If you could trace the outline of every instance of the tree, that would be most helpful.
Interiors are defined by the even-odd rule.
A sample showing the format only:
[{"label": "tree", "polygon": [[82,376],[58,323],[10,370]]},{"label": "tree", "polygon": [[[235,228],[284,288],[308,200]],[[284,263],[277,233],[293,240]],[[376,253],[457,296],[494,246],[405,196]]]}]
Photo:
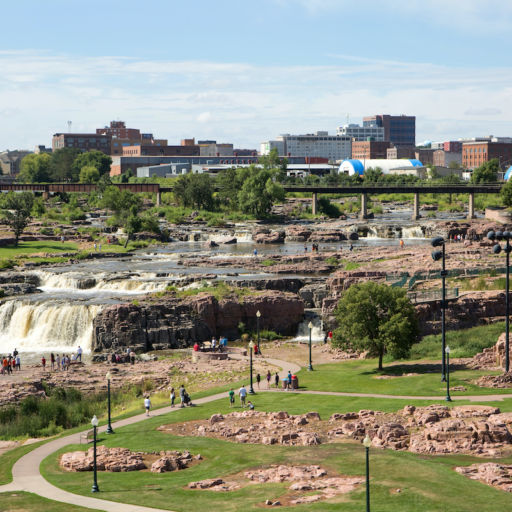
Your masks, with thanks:
[{"label": "tree", "polygon": [[104,191],[100,203],[101,206],[112,211],[122,226],[123,222],[121,217],[127,217],[133,206],[139,211],[142,205],[142,199],[137,195],[128,190],[121,190],[115,186],[107,186]]},{"label": "tree", "polygon": [[111,157],[100,151],[89,151],[79,154],[74,160],[72,166],[72,174],[78,176],[83,167],[92,166],[98,170],[100,177],[106,174],[110,174],[110,167],[112,163]]},{"label": "tree", "polygon": [[215,203],[213,196],[214,191],[211,178],[205,174],[195,174],[191,173],[182,176],[177,179],[173,190],[173,194],[176,201],[184,206],[198,209],[213,210]]},{"label": "tree", "polygon": [[34,195],[30,192],[14,193],[10,191],[5,200],[5,210],[3,214],[7,224],[13,230],[15,237],[15,247],[18,247],[19,239],[20,236],[29,223],[31,218],[31,212],[34,201]]},{"label": "tree", "polygon": [[78,181],[79,171],[73,168],[73,164],[75,160],[82,152],[76,148],[62,148],[54,151],[51,155],[50,179],[54,182],[67,182],[71,181],[75,182]]},{"label": "tree", "polygon": [[29,154],[22,159],[20,166],[20,172],[18,175],[18,180],[27,183],[38,183],[50,181],[50,176],[51,156],[45,152],[40,154]]},{"label": "tree", "polygon": [[87,165],[82,167],[79,173],[79,183],[95,183],[99,181],[100,177],[100,173],[96,167],[92,165]]},{"label": "tree", "polygon": [[375,183],[381,180],[381,179],[384,175],[381,168],[369,168],[364,171],[363,177],[365,182],[370,183]]},{"label": "tree", "polygon": [[274,202],[284,200],[285,194],[284,189],[278,184],[273,181],[274,171],[262,169],[260,170],[253,168],[251,174],[244,182],[241,189],[238,193],[238,203],[241,210],[245,213],[252,214],[259,218],[267,216],[270,212]]},{"label": "tree", "polygon": [[502,197],[504,205],[508,207],[512,206],[512,180],[508,180],[502,187],[500,191],[500,193]]},{"label": "tree", "polygon": [[388,353],[397,358],[407,357],[411,346],[416,341],[419,331],[415,309],[407,297],[405,290],[370,281],[354,284],[344,293],[337,306],[335,313],[338,324],[338,328],[334,332],[333,345],[344,348],[351,348],[362,351],[367,350],[371,357],[379,357],[378,368],[382,370],[382,361],[384,354]]},{"label": "tree", "polygon": [[132,238],[134,234],[140,231],[143,223],[141,218],[138,215],[137,206],[131,206],[130,213],[126,220],[124,224],[124,229],[127,235],[124,247],[126,248],[130,239]]},{"label": "tree", "polygon": [[491,183],[497,181],[498,172],[500,169],[499,160],[495,158],[488,161],[484,163],[480,166],[473,170],[471,178],[471,183]]}]

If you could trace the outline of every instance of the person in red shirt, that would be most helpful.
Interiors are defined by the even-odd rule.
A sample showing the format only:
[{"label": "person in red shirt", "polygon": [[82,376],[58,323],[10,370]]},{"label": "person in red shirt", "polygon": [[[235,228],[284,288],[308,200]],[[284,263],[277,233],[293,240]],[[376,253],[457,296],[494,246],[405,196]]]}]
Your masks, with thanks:
[{"label": "person in red shirt", "polygon": [[198,350],[199,352],[199,344],[196,342],[193,347],[193,350],[197,352]]},{"label": "person in red shirt", "polygon": [[46,360],[44,356],[43,356],[41,360],[42,366],[43,367],[43,371],[45,370]]}]

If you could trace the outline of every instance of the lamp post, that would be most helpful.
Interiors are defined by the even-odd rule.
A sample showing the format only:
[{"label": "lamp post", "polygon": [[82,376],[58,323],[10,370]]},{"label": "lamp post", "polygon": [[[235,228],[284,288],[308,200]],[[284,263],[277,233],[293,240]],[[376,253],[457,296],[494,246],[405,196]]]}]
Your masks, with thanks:
[{"label": "lamp post", "polygon": [[363,441],[364,446],[366,451],[366,512],[370,512],[370,489],[369,466],[369,449],[372,444],[371,440],[367,434]]},{"label": "lamp post", "polygon": [[107,384],[107,388],[108,410],[108,423],[106,431],[107,434],[114,434],[114,432],[111,425],[111,379],[112,377],[110,372],[107,372],[106,376]]},{"label": "lamp post", "polygon": [[445,326],[446,295],[446,278],[447,272],[445,266],[445,240],[441,237],[437,237],[431,240],[432,247],[442,247],[442,250],[437,250],[432,252],[432,257],[434,261],[438,261],[442,258],[442,269],[440,274],[442,281],[442,302],[441,300],[442,317],[442,381],[446,380],[446,374],[445,351],[446,347]]},{"label": "lamp post", "polygon": [[312,333],[313,325],[311,321],[310,321],[308,325],[309,331],[309,363],[308,370],[311,371],[313,370],[312,363]]},{"label": "lamp post", "polygon": [[448,345],[445,350],[446,356],[446,401],[452,401],[451,396],[450,398],[449,378],[449,361],[450,349]]},{"label": "lamp post", "polygon": [[260,349],[260,321],[261,313],[259,310],[256,312],[257,324],[257,342],[258,352]]},{"label": "lamp post", "polygon": [[251,340],[248,345],[249,350],[250,368],[250,381],[249,394],[255,394],[253,386],[253,356],[254,342]]},{"label": "lamp post", "polygon": [[505,372],[509,373],[510,367],[509,344],[509,308],[510,304],[509,297],[509,278],[510,256],[510,252],[512,251],[512,247],[510,244],[510,240],[512,237],[512,233],[508,231],[503,232],[499,231],[495,232],[491,231],[487,234],[487,238],[493,241],[497,241],[493,248],[493,252],[498,255],[502,250],[501,246],[498,242],[503,239],[506,241],[504,249],[506,257],[506,293],[505,302],[506,306],[505,333]]},{"label": "lamp post", "polygon": [[97,482],[97,455],[96,451],[97,435],[98,419],[95,414],[90,422],[93,427],[93,483],[92,487],[91,492],[99,492],[99,488]]}]

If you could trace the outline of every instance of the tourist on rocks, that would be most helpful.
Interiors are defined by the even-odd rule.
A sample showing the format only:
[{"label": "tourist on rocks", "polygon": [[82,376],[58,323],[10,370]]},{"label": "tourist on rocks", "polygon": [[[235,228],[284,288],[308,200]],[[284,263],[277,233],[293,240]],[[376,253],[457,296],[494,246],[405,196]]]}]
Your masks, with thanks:
[{"label": "tourist on rocks", "polygon": [[250,401],[248,401],[248,405],[247,403],[249,410],[254,410],[255,408],[254,404]]},{"label": "tourist on rocks", "polygon": [[260,388],[261,375],[258,372],[256,376],[257,386],[259,390]]},{"label": "tourist on rocks", "polygon": [[175,403],[175,397],[176,399],[175,391],[174,387],[172,387],[170,393],[171,408],[172,407],[174,407]]},{"label": "tourist on rocks", "polygon": [[97,245],[95,241],[94,246],[94,251],[97,251]]},{"label": "tourist on rocks", "polygon": [[44,356],[43,355],[41,360],[43,371],[45,371],[46,364],[46,360]]},{"label": "tourist on rocks", "polygon": [[55,354],[53,353],[51,353],[50,356],[51,370],[54,371],[55,369]]},{"label": "tourist on rocks", "polygon": [[132,366],[133,364],[134,366],[135,362],[136,355],[134,351],[131,351],[130,354],[130,362]]},{"label": "tourist on rocks", "polygon": [[211,341],[211,348],[214,353],[216,351],[217,341],[215,337],[213,337]]},{"label": "tourist on rocks", "polygon": [[146,410],[146,416],[147,416],[151,415],[149,414],[151,406],[151,402],[149,396],[150,395],[147,395],[144,400],[144,406]]},{"label": "tourist on rocks", "polygon": [[62,371],[65,371],[66,369],[66,357],[64,353],[61,358],[61,361]]},{"label": "tourist on rocks", "polygon": [[180,387],[179,392],[180,396],[181,408],[184,408],[185,406],[185,397],[186,391],[183,384]]},{"label": "tourist on rocks", "polygon": [[404,249],[404,240],[402,239],[400,239],[400,249]]},{"label": "tourist on rocks", "polygon": [[77,351],[76,357],[76,361],[80,360],[80,363],[82,360],[82,352],[83,352],[81,347],[79,344]]},{"label": "tourist on rocks", "polygon": [[277,389],[279,386],[279,376],[278,372],[276,372],[275,377],[275,385]]},{"label": "tourist on rocks", "polygon": [[256,257],[258,256],[258,252],[256,248],[255,248],[253,252],[253,256]]},{"label": "tourist on rocks", "polygon": [[19,353],[16,357],[16,369],[19,371],[21,371],[21,361]]},{"label": "tourist on rocks", "polygon": [[196,341],[193,347],[193,350],[196,352],[200,351],[199,350],[199,345],[197,341]]},{"label": "tourist on rocks", "polygon": [[7,367],[8,363],[7,357],[4,356],[2,363],[2,367],[1,371],[4,376],[7,372],[8,373]]},{"label": "tourist on rocks", "polygon": [[57,354],[55,358],[56,368],[57,371],[61,370],[60,369],[61,360],[59,355]]},{"label": "tourist on rocks", "polygon": [[242,408],[246,406],[246,403],[247,391],[244,385],[243,384],[239,391],[239,394]]},{"label": "tourist on rocks", "polygon": [[271,374],[270,370],[268,370],[267,373],[266,378],[267,382],[267,386],[268,390],[270,388]]},{"label": "tourist on rocks", "polygon": [[353,250],[353,246],[354,245],[350,244],[349,249],[350,252],[354,251]]},{"label": "tourist on rocks", "polygon": [[18,352],[16,348],[15,348],[12,355],[13,355],[14,358],[16,358],[18,354]]},{"label": "tourist on rocks", "polygon": [[116,364],[116,360],[117,361],[115,353],[113,352],[111,355],[111,362],[112,364]]},{"label": "tourist on rocks", "polygon": [[12,360],[11,369],[12,367],[12,372],[13,374],[16,369],[16,358],[13,357]]},{"label": "tourist on rocks", "polygon": [[235,403],[235,393],[233,389],[233,387],[229,392],[228,394],[229,398],[230,407],[233,407]]}]

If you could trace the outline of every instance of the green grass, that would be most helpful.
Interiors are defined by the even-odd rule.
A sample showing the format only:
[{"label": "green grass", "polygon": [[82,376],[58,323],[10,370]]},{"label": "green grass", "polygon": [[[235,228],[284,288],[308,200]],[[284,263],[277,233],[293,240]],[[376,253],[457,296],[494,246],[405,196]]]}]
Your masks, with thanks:
[{"label": "green grass", "polygon": [[65,503],[61,503],[56,501],[50,500],[28,492],[16,491],[17,492],[4,493],[0,493],[0,510],[12,512],[25,512],[29,511],[40,512],[83,512],[92,511],[93,509],[86,508]]},{"label": "green grass", "polygon": [[[253,484],[231,492],[194,491],[186,488],[189,482],[207,478],[224,477],[253,468],[271,464],[318,464],[327,469],[345,475],[364,476],[365,468],[364,448],[357,442],[348,441],[311,447],[293,447],[240,444],[200,437],[176,437],[155,430],[161,424],[208,418],[213,412],[229,412],[227,400],[177,411],[165,417],[150,418],[137,424],[117,429],[114,436],[102,436],[101,445],[120,446],[142,451],[175,450],[189,450],[194,454],[200,453],[204,459],[201,463],[183,471],[160,474],[147,472],[113,473],[100,472],[98,476],[99,498],[179,511],[210,509],[234,512],[260,509],[265,499],[279,499],[286,491],[286,484]],[[457,512],[509,510],[510,495],[470,480],[452,471],[455,465],[467,465],[485,460],[467,456],[420,456],[406,452],[371,449],[371,461],[372,509],[382,512]],[[325,420],[334,412],[345,412],[368,408],[393,411],[403,407],[405,401],[319,396],[307,396],[284,392],[256,395],[254,399],[257,409],[271,411],[286,410],[293,415],[316,409]],[[71,473],[60,471],[57,462],[61,453],[85,448],[74,444],[48,457],[41,464],[42,474],[52,483],[68,491],[89,496],[92,479],[92,473]],[[364,486],[360,486],[358,490],[336,499],[305,506],[298,506],[296,510],[327,511],[341,510],[352,512],[364,510],[365,498]],[[426,405],[430,402],[418,400],[415,405]],[[464,500],[462,496],[471,496],[471,500]],[[510,458],[502,461],[510,464]]]},{"label": "green grass", "polygon": [[197,295],[201,293],[207,293],[214,296],[218,301],[235,294],[239,300],[249,295],[257,295],[264,292],[255,291],[247,288],[242,288],[234,286],[231,286],[222,281],[218,281],[210,285],[204,282],[197,288],[191,288],[184,290],[179,290],[176,286],[170,285],[163,291],[154,293],[154,297],[161,297],[167,294],[175,295],[176,297],[183,298]]},{"label": "green grass", "polygon": [[[499,322],[493,324],[465,329],[446,332],[446,342],[451,350],[451,357],[458,358],[472,357],[484,349],[492,346],[497,342],[498,338],[505,330],[505,322]],[[442,344],[441,335],[430,335],[424,337],[421,342],[412,346],[410,359],[440,358]]]},{"label": "green grass", "polygon": [[13,258],[22,255],[27,255],[37,253],[50,253],[71,252],[79,250],[77,244],[68,242],[60,243],[62,242],[34,241],[27,242],[20,242],[18,247],[10,246],[0,248],[0,258]]},{"label": "green grass", "polygon": [[[361,360],[357,359],[343,362],[315,366],[313,360],[314,372],[300,371],[298,376],[300,385],[309,390],[315,390],[341,392],[383,394],[417,396],[444,396],[447,388],[440,378],[441,367],[439,362],[418,361],[413,363],[385,363],[382,371],[377,370],[377,359]],[[453,396],[511,393],[511,389],[493,389],[481,388],[471,383],[482,375],[497,374],[501,372],[469,370],[460,370],[451,364],[450,377],[450,386],[466,386],[467,392],[453,392]]]}]

